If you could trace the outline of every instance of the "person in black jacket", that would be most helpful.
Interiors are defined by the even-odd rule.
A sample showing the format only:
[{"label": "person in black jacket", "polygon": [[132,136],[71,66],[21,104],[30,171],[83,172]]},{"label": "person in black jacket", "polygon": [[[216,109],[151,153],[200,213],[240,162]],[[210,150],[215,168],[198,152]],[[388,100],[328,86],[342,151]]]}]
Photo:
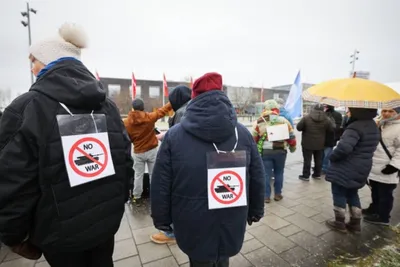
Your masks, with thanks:
[{"label": "person in black jacket", "polygon": [[[0,123],[0,240],[14,251],[27,258],[36,259],[43,253],[51,267],[112,267],[113,263],[114,236],[118,229],[124,212],[125,201],[128,197],[128,185],[133,163],[130,154],[131,145],[116,105],[106,97],[106,92],[102,85],[79,60],[81,49],[85,47],[85,35],[75,24],[64,24],[59,31],[60,36],[38,42],[30,48],[30,58],[33,64],[33,72],[37,79],[28,92],[15,99],[5,110]],[[105,146],[104,152],[109,156],[106,164],[105,155],[96,155],[78,156],[77,160],[69,165],[64,157],[68,138],[76,139],[76,133],[89,126],[94,127],[97,134],[104,131],[108,137],[110,149]],[[81,164],[93,163],[102,160],[107,172],[112,174],[90,182],[89,175],[82,184],[76,185],[69,170]],[[90,118],[86,121],[80,120],[73,129],[64,129],[63,124],[81,118]],[[69,130],[72,135],[62,135]],[[82,155],[74,152],[71,156]]]},{"label": "person in black jacket", "polygon": [[342,116],[339,112],[335,111],[334,107],[329,105],[326,105],[325,109],[325,113],[331,120],[335,122],[335,127],[332,131],[328,131],[326,132],[325,141],[325,146],[323,155],[322,168],[322,173],[325,174],[329,165],[329,161],[330,153],[331,155],[333,149],[336,145],[340,138],[341,134]]},{"label": "person in black jacket", "polygon": [[[191,89],[183,85],[181,85],[176,87],[170,92],[169,97],[169,101],[171,104],[172,108],[174,111],[174,115],[168,119],[169,128],[172,128],[174,125],[179,124],[185,113],[187,105],[191,99]],[[165,132],[163,133],[159,133],[157,136],[158,140],[162,141],[165,134]]]},{"label": "person in black jacket", "polygon": [[[170,92],[169,96],[169,100],[175,113],[169,120],[169,129],[176,125],[179,124],[186,110],[187,105],[191,99],[191,89],[185,86],[181,85],[176,87]],[[174,233],[169,231],[161,231],[158,233],[154,234],[149,237],[154,243],[159,244],[172,244],[176,242]],[[158,139],[162,141],[166,133],[162,133],[157,135]]]},{"label": "person in black jacket", "polygon": [[[174,126],[166,134],[159,150],[153,174],[151,186],[151,208],[153,221],[156,228],[163,231],[172,231],[171,226],[172,223],[178,246],[189,256],[191,267],[229,267],[229,258],[239,253],[242,246],[247,222],[251,224],[260,220],[264,213],[265,177],[263,164],[255,143],[246,127],[237,122],[236,114],[229,99],[222,90],[222,76],[217,73],[208,73],[196,80],[193,86],[192,99],[186,109],[186,113],[180,124]],[[239,178],[234,173],[234,165],[240,167],[243,177]],[[220,170],[231,170],[230,175],[222,175]],[[225,179],[225,185],[218,180]],[[243,202],[235,204],[240,198]],[[221,204],[225,199],[225,204]],[[242,184],[238,183],[241,179]]]},{"label": "person in black jacket", "polygon": [[297,130],[302,132],[302,143],[301,141],[303,156],[303,173],[298,178],[304,181],[309,181],[311,166],[312,157],[314,157],[314,172],[312,176],[315,179],[320,179],[322,171],[322,156],[324,148],[325,140],[325,136],[327,132],[332,131],[334,127],[332,122],[326,115],[323,110],[323,105],[319,104],[316,104],[308,115],[304,116],[297,125]]},{"label": "person in black jacket", "polygon": [[[372,167],[372,159],[380,138],[380,134],[374,119],[376,115],[376,109],[354,108],[350,108],[351,116],[348,122],[345,130],[337,146],[333,151],[330,157],[331,166],[327,169],[326,180],[332,183],[332,191],[334,208],[335,220],[327,221],[326,224],[333,229],[342,232],[349,230],[355,232],[361,232],[360,222],[361,218],[361,206],[358,194],[358,190],[365,186]],[[346,226],[345,221],[345,213],[347,203],[350,208],[350,221]]]}]

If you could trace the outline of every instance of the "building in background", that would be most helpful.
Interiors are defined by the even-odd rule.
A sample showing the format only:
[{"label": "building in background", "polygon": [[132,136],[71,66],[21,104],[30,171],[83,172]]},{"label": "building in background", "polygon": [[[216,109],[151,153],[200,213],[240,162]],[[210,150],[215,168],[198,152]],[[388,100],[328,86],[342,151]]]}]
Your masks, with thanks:
[{"label": "building in background", "polygon": [[[262,104],[261,100],[264,99],[264,100],[281,98],[286,99],[288,95],[288,91],[278,88],[274,89],[274,88],[249,87],[237,86],[232,86],[226,85],[225,91],[235,108],[238,114],[245,115],[257,115],[261,113],[262,109]],[[263,94],[263,96],[260,95]]]},{"label": "building in background", "polygon": [[[251,87],[236,86],[224,85],[223,91],[228,95],[238,114],[245,115],[257,115],[261,113],[262,109],[261,99],[267,100],[281,98],[286,100],[289,94],[291,84],[276,86],[271,88]],[[105,88],[109,97],[116,103],[120,110],[120,114],[127,114],[131,108],[132,91],[131,88],[132,81],[129,79],[113,78],[101,77],[100,80]],[[163,80],[152,80],[136,79],[136,97],[145,100],[145,111],[151,111],[162,106],[163,88]],[[169,92],[179,85],[183,85],[190,86],[190,81],[181,82],[177,81],[168,81]],[[314,84],[303,83],[303,90],[306,90]],[[307,111],[307,101],[304,105]],[[263,98],[261,95],[263,92]]]},{"label": "building in background", "polygon": [[[292,84],[287,84],[285,85],[275,86],[270,89],[275,90],[280,90],[286,92],[282,95],[284,95],[284,97],[281,96],[280,98],[284,99],[286,101],[287,98],[289,94]],[[314,103],[307,101],[303,101],[303,114],[308,114],[311,109],[311,107],[316,103]],[[307,83],[302,83],[302,87],[303,91],[304,91],[313,86],[315,84]]]},{"label": "building in background", "polygon": [[[109,78],[105,78],[101,77],[100,80],[104,86],[107,92],[107,95],[116,103],[120,110],[120,114],[127,114],[131,108],[132,90],[132,79]],[[163,101],[162,102],[163,92],[163,80],[148,80],[136,79],[136,97],[142,99],[145,103],[145,111],[152,111],[157,108],[162,107]],[[184,82],[168,81],[169,93],[174,88],[179,85],[184,85],[189,86],[189,82]],[[166,98],[165,102],[167,103],[168,99]]]},{"label": "building in background", "polygon": [[[355,71],[355,77],[358,78],[367,79],[367,81],[370,77],[370,72],[368,71]],[[354,77],[354,72],[352,71],[350,71],[350,77]]]}]

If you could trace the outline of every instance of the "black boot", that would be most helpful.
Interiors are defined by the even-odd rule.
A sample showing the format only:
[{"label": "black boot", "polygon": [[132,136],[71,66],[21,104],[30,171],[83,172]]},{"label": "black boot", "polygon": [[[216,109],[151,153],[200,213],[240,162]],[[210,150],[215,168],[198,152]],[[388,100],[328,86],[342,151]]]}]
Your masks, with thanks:
[{"label": "black boot", "polygon": [[364,209],[362,209],[362,215],[368,216],[376,214],[375,208],[373,204],[374,203],[371,203],[368,208]]},{"label": "black boot", "polygon": [[346,224],[346,228],[350,231],[354,233],[359,234],[361,231],[361,222],[362,212],[360,208],[356,207],[350,207],[350,212],[351,216],[350,218],[350,222]]},{"label": "black boot", "polygon": [[326,225],[330,228],[336,231],[343,233],[347,233],[347,231],[345,221],[345,209],[337,207],[334,207],[335,219],[326,221]]}]

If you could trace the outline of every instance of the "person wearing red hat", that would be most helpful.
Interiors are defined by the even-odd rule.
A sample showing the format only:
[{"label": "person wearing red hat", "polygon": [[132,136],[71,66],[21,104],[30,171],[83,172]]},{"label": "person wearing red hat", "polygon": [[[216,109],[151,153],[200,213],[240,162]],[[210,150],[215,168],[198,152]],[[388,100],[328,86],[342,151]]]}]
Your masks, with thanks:
[{"label": "person wearing red hat", "polygon": [[177,243],[181,250],[189,256],[191,267],[229,267],[229,258],[239,253],[243,243],[246,226],[246,221],[249,225],[260,220],[264,213],[265,174],[263,165],[255,143],[246,127],[237,122],[236,114],[230,100],[222,90],[223,84],[221,75],[217,73],[207,73],[195,81],[192,93],[192,100],[187,106],[185,114],[180,123],[169,130],[166,134],[160,147],[153,173],[151,188],[151,208],[153,221],[156,228],[162,231],[172,231],[172,223]]}]

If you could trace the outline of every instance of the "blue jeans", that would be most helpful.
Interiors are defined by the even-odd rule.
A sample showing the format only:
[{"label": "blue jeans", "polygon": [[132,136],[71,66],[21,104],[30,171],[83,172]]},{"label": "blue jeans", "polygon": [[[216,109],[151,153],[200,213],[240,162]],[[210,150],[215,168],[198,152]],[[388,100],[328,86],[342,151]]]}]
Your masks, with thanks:
[{"label": "blue jeans", "polygon": [[360,200],[358,194],[358,189],[348,189],[339,185],[332,183],[331,185],[331,189],[333,197],[333,203],[335,207],[346,209],[346,205],[347,203],[350,207],[354,207],[361,208],[361,205]]},{"label": "blue jeans", "polygon": [[326,173],[327,170],[330,165],[330,163],[329,159],[331,154],[333,150],[333,148],[331,147],[325,147],[324,150],[323,156],[322,171]]},{"label": "blue jeans", "polygon": [[275,177],[274,184],[274,191],[275,195],[280,195],[282,192],[284,173],[285,164],[287,153],[286,151],[280,151],[278,152],[274,152],[270,154],[263,155],[262,158],[265,170],[266,176],[266,198],[270,198],[271,194],[271,189],[270,182],[273,172]]}]

